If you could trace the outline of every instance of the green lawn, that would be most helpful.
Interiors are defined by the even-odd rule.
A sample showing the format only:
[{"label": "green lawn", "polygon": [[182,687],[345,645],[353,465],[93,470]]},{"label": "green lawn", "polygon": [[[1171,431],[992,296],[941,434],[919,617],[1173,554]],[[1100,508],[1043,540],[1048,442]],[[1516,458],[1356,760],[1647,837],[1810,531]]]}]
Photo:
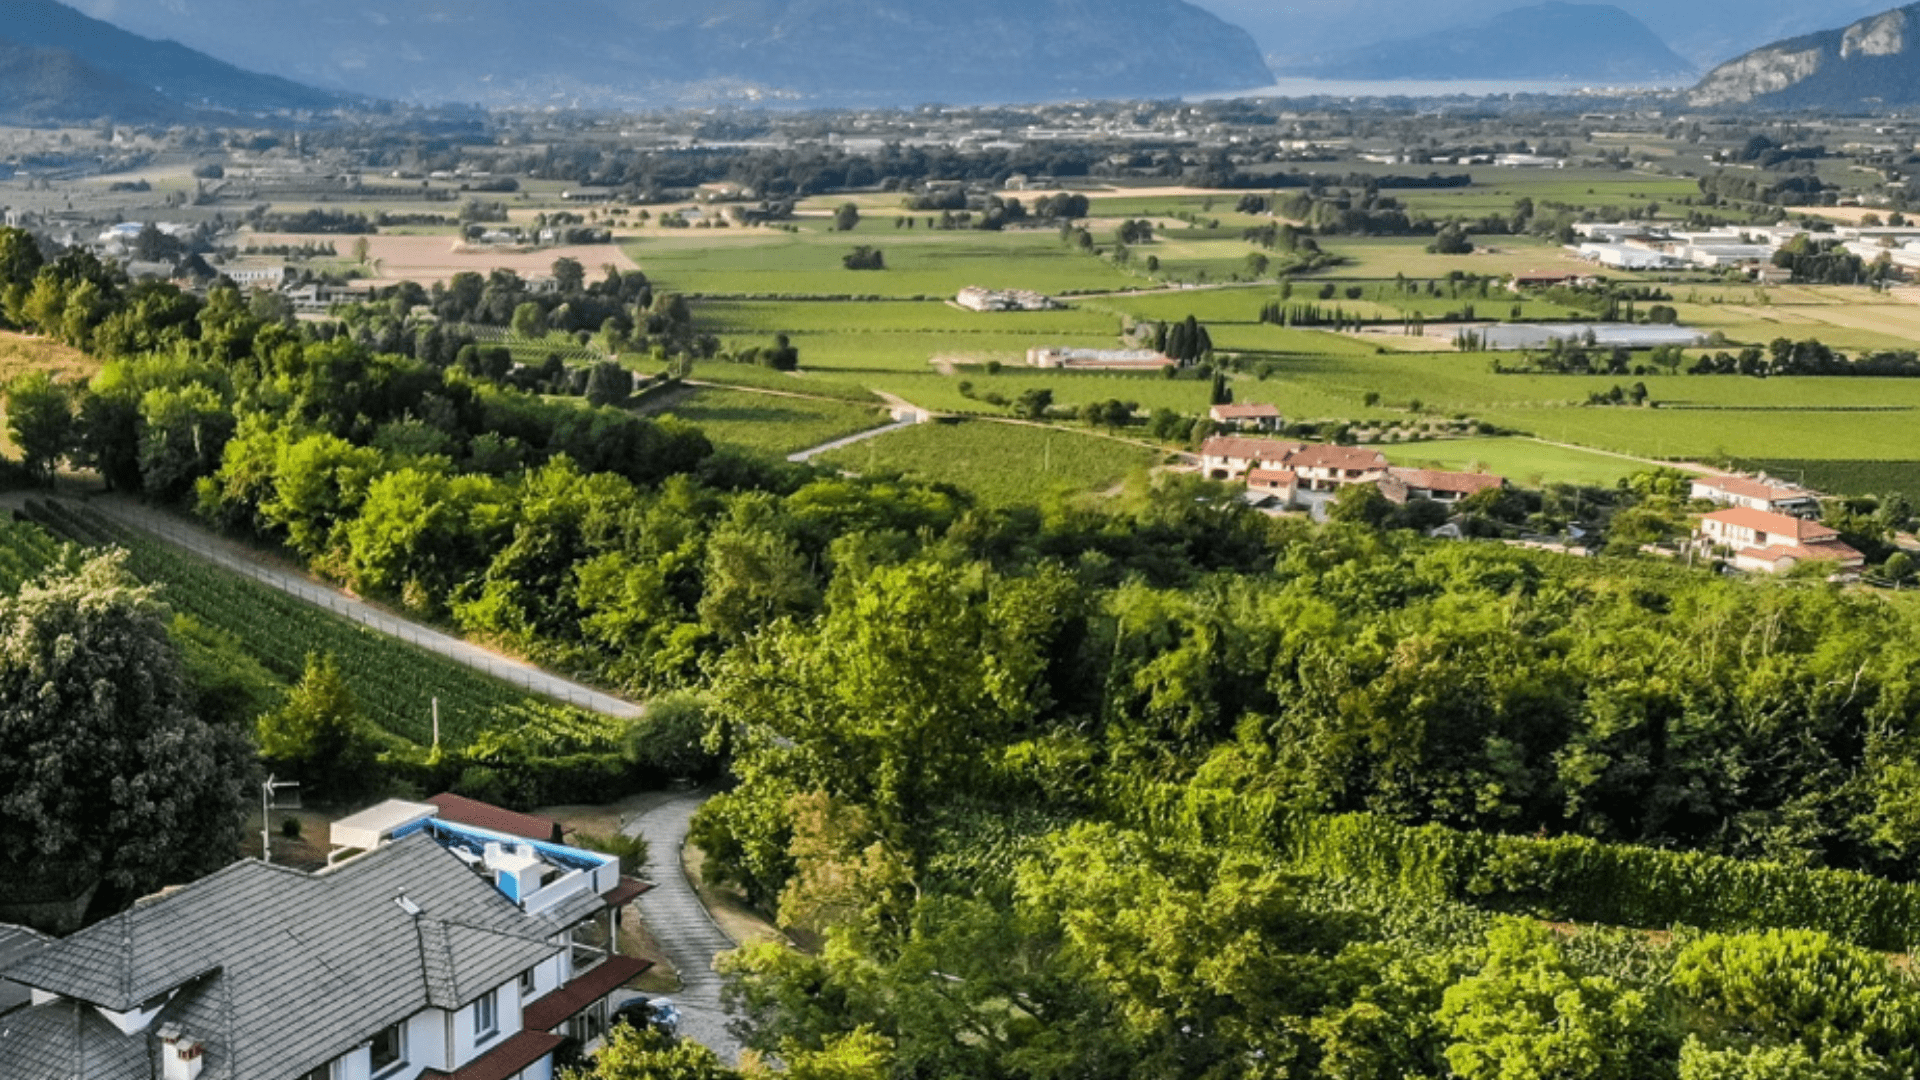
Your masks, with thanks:
[{"label": "green lawn", "polygon": [[1378,446],[1395,466],[1492,473],[1506,477],[1510,482],[1523,487],[1537,487],[1550,482],[1612,487],[1620,480],[1649,467],[1640,463],[1589,451],[1559,447],[1524,438],[1484,438]]},{"label": "green lawn", "polygon": [[826,465],[863,473],[893,471],[929,481],[949,483],[971,492],[988,505],[1030,504],[1054,496],[1103,491],[1160,461],[1160,455],[1140,447],[1070,430],[970,420],[920,425],[864,442],[815,459]]},{"label": "green lawn", "polygon": [[745,390],[699,388],[687,398],[672,403],[664,412],[699,426],[717,446],[741,450],[757,455],[778,458],[889,422],[884,409],[841,402],[785,397]]}]

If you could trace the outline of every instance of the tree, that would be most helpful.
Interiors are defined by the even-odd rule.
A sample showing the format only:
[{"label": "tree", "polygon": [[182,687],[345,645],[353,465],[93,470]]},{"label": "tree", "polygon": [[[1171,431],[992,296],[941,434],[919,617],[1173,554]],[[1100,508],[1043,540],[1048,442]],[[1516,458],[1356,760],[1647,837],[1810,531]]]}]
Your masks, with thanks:
[{"label": "tree", "polygon": [[848,201],[837,208],[834,215],[834,228],[838,231],[844,232],[854,230],[862,219],[858,206]]},{"label": "tree", "polygon": [[563,1072],[561,1080],[740,1080],[740,1073],[724,1065],[713,1051],[691,1040],[676,1040],[651,1028],[640,1030],[626,1024],[618,1024],[608,1034],[606,1043],[595,1057],[590,1068]]},{"label": "tree", "polygon": [[179,655],[168,635],[169,614],[150,587],[136,585],[124,570],[124,554],[98,556],[74,569],[55,571],[0,603],[0,826],[0,895],[22,886],[55,891],[103,880],[134,895],[196,878],[230,863],[240,840],[251,770],[251,746],[244,732],[211,725],[192,714]]},{"label": "tree", "polygon": [[599,406],[616,406],[624,403],[631,397],[634,387],[633,373],[614,361],[603,361],[593,366],[588,376],[585,396],[590,403]]},{"label": "tree", "polygon": [[546,314],[538,303],[531,301],[520,303],[514,310],[511,319],[511,329],[516,336],[526,339],[542,338],[547,332]]},{"label": "tree", "polygon": [[566,294],[581,292],[585,286],[585,268],[577,259],[562,257],[555,260],[551,266],[551,273],[555,280],[559,292]]},{"label": "tree", "polygon": [[281,708],[260,718],[257,726],[261,758],[280,776],[294,778],[312,792],[344,805],[366,792],[378,761],[359,706],[332,656],[308,656],[303,676]]},{"label": "tree", "polygon": [[850,270],[885,270],[884,254],[881,250],[867,245],[861,245],[843,258],[843,266]]},{"label": "tree", "polygon": [[1053,391],[1049,388],[1031,388],[1022,392],[1016,402],[1015,409],[1018,415],[1031,420],[1044,419],[1053,404]]},{"label": "tree", "polygon": [[1883,565],[1882,574],[1898,589],[1915,575],[1914,559],[1903,550],[1889,556]]},{"label": "tree", "polygon": [[7,388],[6,405],[8,432],[21,451],[25,468],[35,479],[51,485],[58,462],[74,449],[74,413],[71,397],[65,388],[55,383],[46,372],[30,372],[14,380]]},{"label": "tree", "polygon": [[1547,928],[1520,919],[1508,919],[1489,931],[1485,966],[1446,990],[1440,1016],[1452,1040],[1445,1057],[1461,1080],[1510,1080],[1563,1078],[1589,1080],[1635,1080],[1653,1074],[1635,1052],[1642,1020],[1650,1008],[1644,996],[1606,977],[1580,975]]},{"label": "tree", "polygon": [[696,693],[683,691],[665,695],[648,702],[641,716],[630,722],[623,733],[622,746],[626,758],[638,765],[658,770],[671,778],[700,776],[712,771],[716,760],[703,744],[710,726],[708,703]]}]

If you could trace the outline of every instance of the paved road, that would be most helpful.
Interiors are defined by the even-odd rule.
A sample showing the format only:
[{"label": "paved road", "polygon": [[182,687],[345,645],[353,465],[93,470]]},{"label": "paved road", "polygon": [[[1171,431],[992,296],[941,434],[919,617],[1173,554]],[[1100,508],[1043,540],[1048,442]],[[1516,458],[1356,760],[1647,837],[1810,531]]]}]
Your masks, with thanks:
[{"label": "paved road", "polygon": [[803,463],[818,455],[859,443],[863,441],[913,426],[920,421],[916,419],[907,419],[864,431],[818,446],[789,455],[787,460],[796,463]]},{"label": "paved road", "polygon": [[691,817],[708,796],[700,793],[675,794],[622,827],[625,834],[643,837],[648,842],[648,862],[643,876],[656,886],[636,902],[645,923],[681,976],[683,987],[674,997],[681,1013],[681,1035],[710,1047],[730,1064],[737,1062],[742,1045],[727,1027],[732,1018],[721,1001],[723,980],[713,969],[714,956],[736,947],[710,916],[686,876],[681,859]]},{"label": "paved road", "polygon": [[188,550],[224,568],[331,611],[336,614],[537,694],[616,718],[633,719],[643,714],[639,706],[551,674],[534,666],[396,616],[290,570],[283,569],[203,529],[134,502],[118,498],[90,499],[86,507],[122,523],[149,533]]}]

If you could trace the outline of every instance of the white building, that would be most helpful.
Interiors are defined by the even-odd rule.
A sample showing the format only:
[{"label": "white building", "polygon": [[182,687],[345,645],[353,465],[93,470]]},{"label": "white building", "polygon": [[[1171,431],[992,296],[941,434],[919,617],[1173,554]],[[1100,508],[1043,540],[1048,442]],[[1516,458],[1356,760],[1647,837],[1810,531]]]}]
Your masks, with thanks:
[{"label": "white building", "polygon": [[1579,257],[1612,269],[1629,271],[1671,269],[1684,265],[1680,259],[1670,254],[1624,243],[1603,243],[1593,242],[1580,244],[1576,249]]},{"label": "white building", "polygon": [[0,1019],[0,1072],[9,1080],[518,1080],[552,1080],[554,1052],[569,1035],[590,1047],[604,1035],[609,995],[650,965],[617,954],[618,910],[646,889],[621,877],[610,856],[443,820],[431,804],[388,802],[336,824],[332,840],[356,853],[314,874],[249,860],[119,914],[63,940],[43,943],[0,971],[0,977],[31,992],[30,1003]]},{"label": "white building", "polygon": [[1838,531],[1808,520],[1741,506],[1705,515],[1696,534],[1711,546],[1732,552],[1735,568],[1756,572],[1779,573],[1805,562],[1831,563],[1838,570],[1857,570],[1866,563],[1863,554],[1841,542]]}]

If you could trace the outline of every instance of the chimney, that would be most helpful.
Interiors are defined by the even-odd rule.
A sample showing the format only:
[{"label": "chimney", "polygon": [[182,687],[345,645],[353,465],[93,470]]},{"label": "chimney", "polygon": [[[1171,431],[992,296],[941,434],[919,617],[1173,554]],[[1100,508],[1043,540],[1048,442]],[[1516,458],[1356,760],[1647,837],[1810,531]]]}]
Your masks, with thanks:
[{"label": "chimney", "polygon": [[160,1028],[158,1035],[161,1042],[162,1072],[164,1080],[198,1080],[204,1067],[204,1046],[197,1040],[186,1037],[178,1023],[168,1023]]}]

